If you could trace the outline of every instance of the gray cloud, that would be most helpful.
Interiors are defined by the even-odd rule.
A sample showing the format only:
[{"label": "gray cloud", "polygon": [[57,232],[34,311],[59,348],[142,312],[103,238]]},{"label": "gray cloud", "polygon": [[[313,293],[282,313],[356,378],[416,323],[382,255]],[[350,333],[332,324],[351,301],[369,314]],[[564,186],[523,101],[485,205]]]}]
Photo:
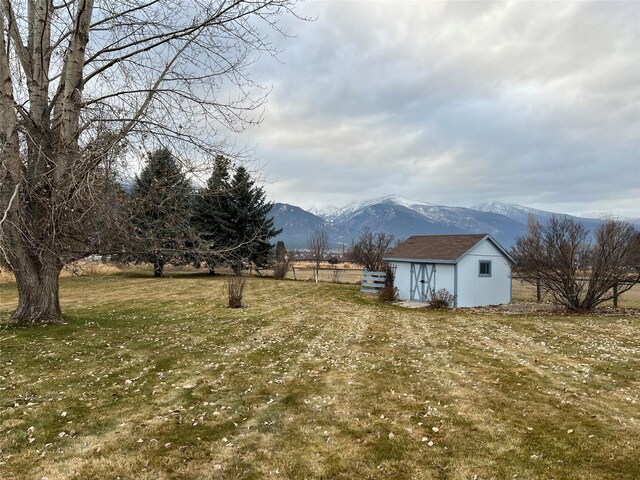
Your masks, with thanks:
[{"label": "gray cloud", "polygon": [[571,213],[593,210],[640,216],[640,63],[640,3],[632,2],[311,2],[303,5],[300,13],[318,17],[314,23],[288,21],[286,27],[296,38],[277,40],[283,51],[279,61],[258,62],[252,75],[273,88],[261,127],[247,131],[244,140],[255,146],[257,159],[266,163],[271,183],[266,187],[274,199],[304,206],[335,204],[392,193],[436,203],[466,206],[484,200],[500,200]]}]

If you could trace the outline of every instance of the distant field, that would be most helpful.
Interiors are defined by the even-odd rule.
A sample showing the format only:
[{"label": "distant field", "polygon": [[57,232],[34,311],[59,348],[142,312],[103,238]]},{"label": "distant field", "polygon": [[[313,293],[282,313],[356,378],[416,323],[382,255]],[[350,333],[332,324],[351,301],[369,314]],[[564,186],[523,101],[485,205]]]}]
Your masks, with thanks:
[{"label": "distant field", "polygon": [[[517,280],[513,280],[512,285],[513,299],[516,301],[536,301],[536,289],[533,285]],[[621,308],[631,308],[640,309],[640,284],[638,284],[633,286],[630,290],[619,296],[618,307]],[[542,300],[549,302],[553,300],[550,295],[543,295]],[[613,305],[613,301],[609,301],[602,304],[603,307],[608,307]]]},{"label": "distant field", "polygon": [[[121,274],[126,275],[138,272],[143,275],[149,270],[147,266],[128,266],[126,272],[113,264],[104,264],[93,262],[81,262],[67,266],[62,273],[61,277],[84,276],[103,276],[111,274]],[[355,264],[346,262],[341,263],[336,266],[323,261],[320,266],[318,278],[320,282],[351,284],[359,284],[362,280],[362,268]],[[304,262],[294,262],[287,273],[287,279],[306,281],[315,281],[315,267],[313,262]],[[535,286],[516,279],[512,283],[513,300],[530,302],[536,300]],[[619,307],[640,309],[640,283],[619,297]],[[174,275],[204,273],[204,269],[198,270],[188,266],[184,267],[167,266],[165,270],[168,276]],[[13,275],[5,271],[0,271],[0,282],[13,283],[14,279]],[[273,270],[264,268],[260,273],[268,277],[273,275]],[[550,295],[543,293],[542,302],[553,302]],[[230,273],[229,268],[218,268],[219,273]],[[601,305],[605,307],[612,306],[612,300]],[[250,274],[257,274],[253,269]]]},{"label": "distant field", "polygon": [[[388,479],[539,479],[640,479],[640,315],[519,315],[490,312],[435,312],[380,304],[373,298],[360,296],[356,286],[249,278],[245,309],[225,309],[225,277],[178,273],[159,280],[140,273],[62,279],[62,301],[68,325],[0,330],[0,479],[259,479],[263,478]],[[0,283],[0,315],[6,316],[17,300],[14,283]]]}]

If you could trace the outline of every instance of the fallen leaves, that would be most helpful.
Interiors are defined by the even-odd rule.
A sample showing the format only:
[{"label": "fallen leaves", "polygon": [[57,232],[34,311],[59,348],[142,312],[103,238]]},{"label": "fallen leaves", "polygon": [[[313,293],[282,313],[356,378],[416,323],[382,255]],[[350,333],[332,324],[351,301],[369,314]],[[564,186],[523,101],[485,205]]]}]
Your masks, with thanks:
[{"label": "fallen leaves", "polygon": [[[256,282],[250,308],[237,315],[217,308],[211,294],[195,288],[168,292],[177,300],[156,306],[137,291],[142,281],[130,282],[126,309],[110,306],[99,331],[70,323],[73,335],[61,342],[57,334],[48,340],[23,332],[3,343],[0,367],[0,397],[25,399],[0,408],[0,444],[8,470],[36,478],[33,457],[56,468],[68,459],[85,463],[88,472],[100,465],[118,465],[117,453],[129,448],[127,476],[153,477],[160,465],[178,465],[193,476],[206,470],[242,471],[261,478],[278,469],[282,477],[293,476],[283,465],[299,462],[301,470],[323,474],[329,462],[337,475],[347,477],[356,464],[368,477],[442,476],[437,467],[461,461],[461,451],[472,466],[483,463],[497,452],[509,451],[510,458],[533,465],[530,477],[545,476],[546,455],[549,437],[568,453],[562,465],[553,460],[557,476],[570,476],[582,451],[578,441],[588,442],[590,459],[604,466],[609,455],[625,455],[640,446],[636,439],[638,394],[634,387],[638,377],[640,347],[633,340],[639,325],[630,318],[608,318],[509,316],[457,312],[433,318],[429,312],[411,312],[353,300],[348,289],[322,287],[310,292],[302,285],[286,285]],[[468,469],[480,478],[491,478],[487,471]],[[92,295],[83,292],[81,302],[94,302]],[[180,301],[197,295],[192,306]],[[39,458],[48,443],[46,460]]]}]

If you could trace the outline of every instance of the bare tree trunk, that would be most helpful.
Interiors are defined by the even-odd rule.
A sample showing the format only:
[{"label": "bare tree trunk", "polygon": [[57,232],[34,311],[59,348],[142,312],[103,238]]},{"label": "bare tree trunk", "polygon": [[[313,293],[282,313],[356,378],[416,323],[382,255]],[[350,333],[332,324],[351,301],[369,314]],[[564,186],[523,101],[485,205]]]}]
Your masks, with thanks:
[{"label": "bare tree trunk", "polygon": [[28,325],[54,323],[63,323],[59,299],[59,277],[61,266],[52,255],[46,255],[36,259],[21,255],[22,258],[17,258],[15,264],[21,267],[13,269],[17,284],[19,300],[17,309],[9,319],[9,323]]}]

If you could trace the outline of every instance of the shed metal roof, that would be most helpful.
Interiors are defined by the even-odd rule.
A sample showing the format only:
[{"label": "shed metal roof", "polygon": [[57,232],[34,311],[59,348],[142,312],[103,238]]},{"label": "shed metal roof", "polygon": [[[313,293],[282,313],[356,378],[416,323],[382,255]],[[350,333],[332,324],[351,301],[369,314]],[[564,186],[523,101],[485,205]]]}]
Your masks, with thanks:
[{"label": "shed metal roof", "polygon": [[506,257],[510,259],[508,254],[492,237],[487,234],[464,234],[460,235],[419,235],[410,237],[396,247],[385,256],[385,260],[405,259],[441,261],[445,263],[454,263],[468,251],[485,238],[489,239]]}]

